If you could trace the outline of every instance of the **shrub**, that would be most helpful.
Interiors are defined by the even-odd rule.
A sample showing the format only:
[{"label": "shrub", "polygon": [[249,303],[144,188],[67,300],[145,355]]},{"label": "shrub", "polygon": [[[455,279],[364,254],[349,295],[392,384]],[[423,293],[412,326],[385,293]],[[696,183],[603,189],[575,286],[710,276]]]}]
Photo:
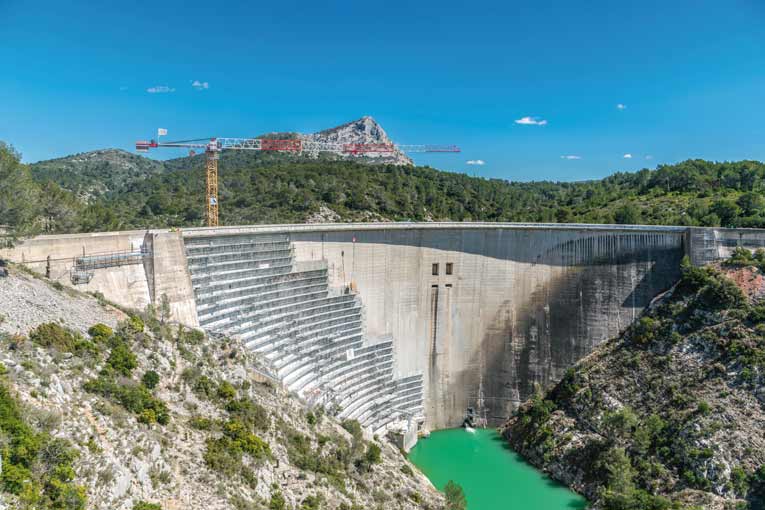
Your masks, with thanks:
[{"label": "shrub", "polygon": [[699,298],[702,304],[711,309],[721,310],[739,308],[747,302],[740,288],[731,279],[716,273],[699,293]]},{"label": "shrub", "polygon": [[29,507],[47,509],[84,510],[86,503],[86,496],[84,488],[73,483],[74,473],[72,465],[77,456],[77,451],[71,448],[69,442],[63,439],[54,439],[44,433],[35,432],[24,420],[23,413],[7,387],[0,385],[0,432],[4,438],[2,472],[0,479],[4,491],[17,495],[22,503]]},{"label": "shrub", "polygon": [[603,425],[609,438],[613,439],[631,436],[637,424],[637,417],[630,407],[626,406],[616,411],[607,412],[603,419]]},{"label": "shrub", "polygon": [[352,435],[355,440],[361,440],[363,437],[363,431],[360,423],[356,420],[347,419],[342,422],[342,427],[348,432]]},{"label": "shrub", "polygon": [[611,490],[605,490],[602,496],[603,510],[667,510],[677,508],[667,497],[653,495],[641,489],[631,488],[624,492],[615,492]]},{"label": "shrub", "polygon": [[29,338],[34,342],[45,347],[52,347],[65,352],[71,352],[75,350],[78,339],[74,332],[56,323],[51,322],[41,324],[29,333]]},{"label": "shrub", "polygon": [[711,408],[709,404],[705,401],[700,401],[697,406],[697,411],[699,414],[706,415],[710,413],[711,412]]},{"label": "shrub", "polygon": [[162,510],[161,505],[156,503],[149,503],[145,501],[139,501],[133,504],[133,510]]},{"label": "shrub", "polygon": [[137,359],[134,353],[130,349],[125,341],[119,341],[113,346],[110,354],[107,360],[107,364],[118,373],[125,376],[130,376],[133,369],[137,367]]},{"label": "shrub", "polygon": [[745,470],[738,466],[734,466],[731,471],[731,483],[733,484],[734,490],[737,494],[741,496],[745,496],[749,490],[749,478]]},{"label": "shrub", "polygon": [[88,333],[94,341],[104,342],[110,338],[114,333],[110,327],[100,323],[94,325],[89,328]]},{"label": "shrub", "polygon": [[156,371],[150,370],[145,372],[142,378],[142,383],[149,389],[154,389],[158,384],[160,380],[159,374]]},{"label": "shrub", "polygon": [[650,317],[641,317],[632,329],[632,338],[634,342],[643,345],[647,345],[653,343],[658,338],[661,327],[661,323],[658,321]]},{"label": "shrub", "polygon": [[270,425],[269,415],[264,407],[247,398],[243,398],[238,400],[232,400],[226,405],[226,409],[230,414],[231,418],[238,420],[250,427],[257,430],[268,430]]},{"label": "shrub", "polygon": [[206,417],[195,416],[190,418],[188,424],[193,428],[200,430],[210,430],[215,426],[215,421],[211,419]]},{"label": "shrub", "polygon": [[269,505],[269,510],[284,510],[286,507],[286,501],[282,493],[278,490],[274,490],[271,494]]},{"label": "shrub", "polygon": [[147,408],[140,412],[138,416],[138,420],[140,423],[151,424],[155,423],[157,420],[156,414],[153,409]]},{"label": "shrub", "polygon": [[186,329],[179,325],[177,337],[177,342],[181,344],[198,345],[204,341],[205,337],[203,332],[199,330],[193,329]]},{"label": "shrub", "polygon": [[377,445],[373,443],[370,443],[367,448],[366,455],[365,453],[365,458],[368,464],[372,465],[377,464],[381,462],[381,448]]},{"label": "shrub", "polygon": [[445,486],[444,489],[446,500],[446,510],[467,510],[467,502],[463,491],[460,485],[451,480],[449,480]]},{"label": "shrub", "polygon": [[230,476],[242,470],[242,454],[247,454],[254,459],[265,459],[271,457],[270,445],[254,434],[250,433],[242,423],[231,419],[223,427],[223,433],[222,437],[207,439],[204,459],[209,468]]},{"label": "shrub", "polygon": [[169,411],[166,404],[152,395],[145,386],[136,384],[119,384],[107,376],[102,375],[98,378],[85,383],[84,388],[88,392],[100,395],[112,401],[121,405],[128,410],[138,415],[140,420],[144,422],[150,418],[151,414],[143,412],[147,410],[153,411],[155,421],[165,426],[169,421]]},{"label": "shrub", "polygon": [[708,282],[710,278],[710,273],[707,269],[697,267],[691,264],[689,257],[685,255],[681,262],[681,279],[678,286],[679,290],[687,292],[696,292]]},{"label": "shrub", "polygon": [[309,495],[304,498],[300,506],[300,510],[316,510],[320,509],[324,498],[320,495],[312,495],[314,496]]},{"label": "shrub", "polygon": [[208,377],[204,375],[200,375],[193,384],[192,389],[195,394],[200,397],[209,399],[213,397],[216,393],[216,386],[214,382]]},{"label": "shrub", "polygon": [[232,399],[236,397],[236,390],[232,384],[227,381],[221,381],[218,385],[216,393],[219,399],[227,401]]},{"label": "shrub", "polygon": [[736,247],[733,252],[730,258],[725,261],[725,264],[731,266],[748,266],[754,264],[755,260],[752,254],[748,249],[741,247]]},{"label": "shrub", "polygon": [[754,323],[760,323],[765,322],[765,306],[759,305],[751,308],[748,316],[748,320]]},{"label": "shrub", "polygon": [[136,334],[141,333],[145,330],[145,325],[143,320],[140,316],[136,315],[131,315],[125,323],[125,328],[131,333]]}]

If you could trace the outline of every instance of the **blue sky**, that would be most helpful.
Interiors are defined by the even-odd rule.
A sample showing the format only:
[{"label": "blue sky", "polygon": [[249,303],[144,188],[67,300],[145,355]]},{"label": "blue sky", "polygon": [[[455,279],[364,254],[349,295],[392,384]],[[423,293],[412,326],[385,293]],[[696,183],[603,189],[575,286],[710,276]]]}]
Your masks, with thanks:
[{"label": "blue sky", "polygon": [[[151,137],[157,127],[168,128],[171,140],[212,136],[250,136],[271,131],[314,131],[372,114],[398,143],[456,143],[464,149],[462,155],[418,155],[417,162],[445,169],[516,180],[580,180],[697,157],[718,160],[765,159],[765,2],[758,0],[589,1],[419,2],[109,2],[61,2],[0,0],[0,139],[14,144],[28,162],[111,146],[132,150],[135,139]],[[169,92],[148,92],[166,86]]]}]

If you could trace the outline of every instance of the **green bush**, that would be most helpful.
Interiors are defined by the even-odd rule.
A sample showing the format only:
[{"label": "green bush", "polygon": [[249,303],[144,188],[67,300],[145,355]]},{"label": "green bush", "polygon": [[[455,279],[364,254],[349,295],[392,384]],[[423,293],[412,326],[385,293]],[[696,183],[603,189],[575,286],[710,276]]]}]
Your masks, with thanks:
[{"label": "green bush", "polygon": [[5,385],[0,385],[0,432],[3,437],[2,455],[3,463],[0,479],[3,491],[16,495],[24,506],[41,510],[83,510],[86,505],[86,494],[84,488],[74,484],[74,470],[72,466],[78,454],[65,439],[51,438],[48,434],[35,432],[25,421],[20,407]]},{"label": "green bush", "polygon": [[217,394],[215,382],[205,375],[200,375],[193,384],[192,389],[194,393],[198,396],[202,398],[211,399]]},{"label": "green bush", "polygon": [[100,342],[104,342],[110,338],[114,333],[112,329],[108,326],[100,323],[94,325],[89,328],[88,333],[94,340]]},{"label": "green bush", "polygon": [[[120,405],[139,416],[142,422],[146,422],[152,417],[157,422],[165,426],[170,421],[169,410],[164,402],[153,396],[145,386],[134,383],[120,384],[107,376],[103,375],[96,379],[86,382],[83,388],[88,392],[100,395]],[[152,413],[145,413],[148,409]]]},{"label": "green bush", "polygon": [[446,510],[467,510],[467,502],[463,491],[460,485],[459,485],[450,479],[445,486],[444,491],[446,499]]},{"label": "green bush", "polygon": [[604,491],[602,495],[603,510],[669,510],[680,507],[673,504],[672,501],[662,496],[656,496],[640,489],[631,488],[624,492],[616,492],[609,490]]},{"label": "green bush", "polygon": [[236,390],[232,384],[227,381],[220,381],[217,388],[216,394],[219,399],[226,401],[230,400],[236,397]]},{"label": "green bush", "polygon": [[193,416],[195,417],[190,418],[188,424],[193,428],[200,430],[211,430],[215,426],[216,422],[210,418],[198,416]]},{"label": "green bush", "polygon": [[258,430],[264,431],[269,430],[270,422],[268,413],[264,407],[247,398],[242,398],[237,400],[232,400],[226,405],[226,409],[229,413],[232,419],[240,421],[249,427]]},{"label": "green bush", "polygon": [[182,326],[178,326],[177,341],[180,344],[196,345],[200,345],[204,341],[205,337],[204,333],[200,330],[183,328]]},{"label": "green bush", "polygon": [[323,501],[323,497],[320,495],[310,495],[305,497],[301,503],[300,510],[318,510],[321,508]]},{"label": "green bush", "polygon": [[271,457],[271,449],[267,442],[248,431],[244,424],[235,420],[230,420],[223,425],[223,436],[216,438],[207,439],[204,459],[209,468],[229,476],[242,472],[242,459],[244,453],[256,460],[263,460]]},{"label": "green bush", "polygon": [[368,464],[372,465],[377,464],[381,462],[381,448],[376,444],[370,443],[367,448],[366,455],[365,453],[365,458]]},{"label": "green bush", "polygon": [[149,389],[154,389],[158,384],[160,380],[159,374],[156,371],[150,370],[145,372],[142,378],[142,382],[144,386],[145,386]]},{"label": "green bush", "polygon": [[707,268],[702,268],[692,265],[688,256],[684,256],[681,262],[681,279],[679,283],[678,290],[694,293],[707,284],[710,279],[710,272]]},{"label": "green bush", "polygon": [[133,369],[137,367],[137,358],[125,341],[119,341],[113,346],[110,354],[107,360],[107,364],[115,371],[119,374],[125,376],[130,376]]},{"label": "green bush", "polygon": [[756,262],[751,251],[745,248],[741,247],[736,247],[733,252],[729,259],[725,261],[725,265],[732,266],[747,266],[752,265]]},{"label": "green bush", "polygon": [[632,328],[632,338],[634,342],[643,345],[647,345],[653,343],[659,336],[661,328],[661,323],[658,321],[650,317],[641,317],[634,325]]},{"label": "green bush", "polygon": [[709,404],[705,401],[700,401],[697,406],[697,411],[699,414],[706,415],[710,413],[711,412],[711,408]]},{"label": "green bush", "polygon": [[50,322],[41,324],[30,332],[29,337],[33,342],[45,347],[52,347],[61,351],[68,352],[74,352],[78,341],[78,336],[72,331],[56,323]]},{"label": "green bush", "polygon": [[269,505],[269,510],[286,510],[286,501],[282,493],[278,490],[274,490],[271,494]]},{"label": "green bush", "polygon": [[739,308],[745,304],[746,300],[741,290],[736,283],[724,276],[716,273],[699,293],[699,298],[702,304],[707,308],[713,310],[725,310]]},{"label": "green bush", "polygon": [[125,323],[125,327],[130,333],[135,334],[141,333],[145,330],[145,325],[143,320],[140,316],[136,315],[131,315]]},{"label": "green bush", "polygon": [[162,510],[161,505],[156,503],[150,503],[143,501],[139,501],[133,504],[133,510]]}]

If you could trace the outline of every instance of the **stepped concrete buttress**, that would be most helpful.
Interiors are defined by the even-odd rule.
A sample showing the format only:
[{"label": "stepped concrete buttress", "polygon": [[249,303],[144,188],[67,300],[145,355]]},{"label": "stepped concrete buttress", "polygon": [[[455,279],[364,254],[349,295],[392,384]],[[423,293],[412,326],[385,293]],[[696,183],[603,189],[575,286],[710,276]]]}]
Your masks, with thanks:
[{"label": "stepped concrete buttress", "polygon": [[736,247],[765,248],[765,230],[741,229],[597,225],[454,223],[380,223],[254,226],[188,229],[178,233],[159,230],[35,237],[1,252],[0,256],[22,263],[64,284],[71,284],[70,273],[76,257],[142,250],[144,263],[96,269],[81,290],[96,292],[121,305],[141,309],[166,295],[175,319],[190,325],[237,336],[261,356],[278,379],[313,404],[331,407],[341,417],[356,418],[371,431],[383,431],[390,423],[407,416],[423,417],[428,428],[459,426],[468,405],[493,424],[502,420],[533,392],[535,384],[548,385],[558,380],[573,363],[628,326],[656,294],[668,288],[679,276],[679,260],[687,254],[696,265],[726,257]]}]

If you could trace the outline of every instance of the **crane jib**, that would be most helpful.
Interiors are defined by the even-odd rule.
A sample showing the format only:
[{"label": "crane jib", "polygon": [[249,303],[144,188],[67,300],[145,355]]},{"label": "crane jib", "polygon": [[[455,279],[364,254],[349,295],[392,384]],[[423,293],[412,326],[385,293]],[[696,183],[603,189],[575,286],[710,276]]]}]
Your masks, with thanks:
[{"label": "crane jib", "polygon": [[[219,152],[226,150],[243,150],[316,153],[321,152],[356,155],[373,154],[388,154],[393,155],[398,152],[413,153],[434,152],[453,153],[461,152],[458,146],[450,145],[400,145],[389,142],[385,143],[369,143],[365,142],[349,143],[315,140],[308,138],[278,139],[260,138],[237,138],[214,137],[205,139],[185,140],[169,142],[161,142],[157,140],[140,140],[135,143],[136,152],[147,152],[151,149],[163,147],[193,149],[204,149],[207,155],[205,164],[206,176],[206,222],[209,227],[217,227],[219,222],[218,163]],[[167,130],[157,130],[160,136],[167,134]],[[189,150],[190,157],[195,154],[194,150]]]}]

